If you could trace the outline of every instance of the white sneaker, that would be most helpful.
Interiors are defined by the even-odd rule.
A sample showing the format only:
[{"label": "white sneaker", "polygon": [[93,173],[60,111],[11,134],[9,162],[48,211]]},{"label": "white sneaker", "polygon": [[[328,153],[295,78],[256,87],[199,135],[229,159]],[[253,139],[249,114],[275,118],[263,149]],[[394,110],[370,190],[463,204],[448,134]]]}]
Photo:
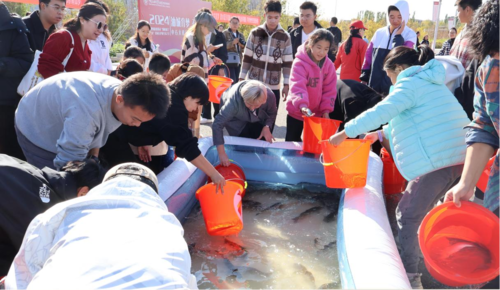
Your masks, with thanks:
[{"label": "white sneaker", "polygon": [[201,124],[205,124],[211,122],[211,119],[207,119],[202,117],[200,120],[200,122]]},{"label": "white sneaker", "polygon": [[422,274],[420,273],[407,273],[408,278],[412,289],[424,289],[422,284],[421,282],[421,278]]}]

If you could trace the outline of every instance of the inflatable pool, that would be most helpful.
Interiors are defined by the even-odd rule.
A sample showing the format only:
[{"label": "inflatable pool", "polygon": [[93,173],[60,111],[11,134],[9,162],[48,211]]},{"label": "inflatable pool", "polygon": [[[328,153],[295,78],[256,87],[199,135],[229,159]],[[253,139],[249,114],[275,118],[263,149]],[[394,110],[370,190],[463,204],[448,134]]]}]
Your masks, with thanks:
[{"label": "inflatable pool", "polygon": [[[378,288],[383,289],[411,289],[395,243],[388,219],[382,189],[382,162],[376,154],[370,153],[369,160],[367,184],[364,188],[344,189],[339,206],[337,233],[337,247],[342,285],[344,289]],[[288,184],[309,183],[325,185],[323,166],[319,163],[317,155],[302,152],[302,143],[290,142],[279,142],[272,144],[263,141],[225,136],[227,155],[244,169],[247,180]],[[194,193],[207,181],[206,175],[184,159],[178,159],[158,175],[160,196],[165,202],[170,212],[174,213],[182,223],[197,203]],[[199,140],[200,150],[213,165],[218,163],[217,152],[211,138],[203,138]]]}]

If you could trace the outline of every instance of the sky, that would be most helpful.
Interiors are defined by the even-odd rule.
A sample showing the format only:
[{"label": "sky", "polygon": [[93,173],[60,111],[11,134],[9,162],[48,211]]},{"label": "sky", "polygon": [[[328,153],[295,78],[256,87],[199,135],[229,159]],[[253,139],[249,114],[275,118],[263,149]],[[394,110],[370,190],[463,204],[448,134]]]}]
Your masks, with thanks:
[{"label": "sky", "polygon": [[[350,20],[357,17],[358,12],[368,10],[375,12],[386,12],[388,6],[397,2],[396,0],[313,0],[313,2],[318,3],[320,11],[318,13],[322,19],[329,19],[335,15],[340,20]],[[433,4],[434,0],[408,0],[410,11],[410,18],[415,11],[415,18],[419,20],[432,20],[433,12]],[[443,20],[446,14],[450,16],[455,16],[456,8],[454,5],[457,0],[442,0],[442,3],[440,15],[440,20]],[[288,0],[288,13],[298,15],[299,11],[299,7],[305,0]]]}]

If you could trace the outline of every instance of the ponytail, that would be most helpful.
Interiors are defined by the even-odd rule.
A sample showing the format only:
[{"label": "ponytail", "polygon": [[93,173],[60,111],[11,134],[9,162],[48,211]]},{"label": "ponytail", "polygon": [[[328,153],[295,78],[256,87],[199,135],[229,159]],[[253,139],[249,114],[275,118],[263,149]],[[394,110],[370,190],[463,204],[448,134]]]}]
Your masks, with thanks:
[{"label": "ponytail", "polygon": [[362,38],[359,34],[359,30],[361,29],[351,29],[350,31],[350,35],[347,41],[346,42],[345,51],[346,55],[349,55],[351,51],[352,45],[352,39],[353,37]]},{"label": "ponytail", "polygon": [[390,51],[386,57],[384,61],[384,65],[383,69],[388,70],[395,71],[397,66],[403,66],[410,67],[416,65],[423,65],[434,58],[434,52],[427,45],[423,45],[419,47],[420,49],[420,53],[413,49],[408,47],[403,46],[399,46]]}]

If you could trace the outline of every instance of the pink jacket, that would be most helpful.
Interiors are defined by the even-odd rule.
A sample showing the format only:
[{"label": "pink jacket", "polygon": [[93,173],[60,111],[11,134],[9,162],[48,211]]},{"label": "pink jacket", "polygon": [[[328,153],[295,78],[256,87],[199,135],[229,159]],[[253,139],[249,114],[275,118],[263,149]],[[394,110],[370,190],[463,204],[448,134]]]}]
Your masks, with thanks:
[{"label": "pink jacket", "polygon": [[308,107],[317,117],[321,117],[325,113],[329,113],[333,111],[337,92],[336,89],[337,76],[335,67],[332,61],[327,56],[321,69],[309,56],[306,49],[307,41],[300,46],[297,51],[296,57],[293,62],[290,79],[290,91],[286,103],[286,108],[290,116],[299,120],[303,120],[303,115],[301,112],[301,107]]}]

